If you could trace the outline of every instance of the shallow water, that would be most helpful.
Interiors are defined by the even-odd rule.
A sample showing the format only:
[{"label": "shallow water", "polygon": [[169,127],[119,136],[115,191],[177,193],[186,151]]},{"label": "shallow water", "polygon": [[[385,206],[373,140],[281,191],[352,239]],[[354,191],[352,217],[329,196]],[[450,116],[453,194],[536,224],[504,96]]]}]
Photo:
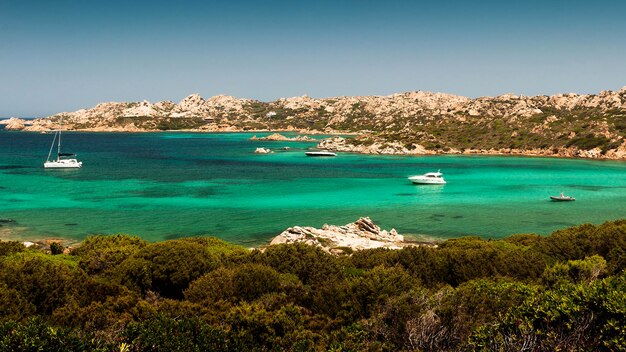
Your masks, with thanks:
[{"label": "shallow water", "polygon": [[[0,225],[0,234],[26,239],[48,237],[81,239],[90,234],[127,233],[139,235],[148,240],[159,240],[196,235],[211,235],[241,244],[257,244],[268,240],[289,226],[298,225],[319,227],[324,224],[345,224],[367,215],[384,228],[395,227],[399,232],[445,238],[469,235],[497,238],[516,233],[548,234],[553,230],[586,222],[597,223],[626,217],[626,162],[542,158],[467,156],[437,156],[405,157],[341,154],[334,158],[310,158],[303,151],[316,143],[249,141],[253,133],[213,134],[187,133],[63,133],[64,151],[77,153],[84,166],[81,170],[44,170],[43,164],[52,140],[52,134],[0,131],[0,218],[13,218],[17,223]],[[407,176],[438,170],[442,171],[448,184],[441,186],[415,186],[407,180]],[[561,193],[577,197],[575,202],[551,203],[547,196]],[[254,149],[261,146],[275,149],[277,153],[264,155],[254,154]],[[286,146],[291,147],[288,151],[277,150]]]}]

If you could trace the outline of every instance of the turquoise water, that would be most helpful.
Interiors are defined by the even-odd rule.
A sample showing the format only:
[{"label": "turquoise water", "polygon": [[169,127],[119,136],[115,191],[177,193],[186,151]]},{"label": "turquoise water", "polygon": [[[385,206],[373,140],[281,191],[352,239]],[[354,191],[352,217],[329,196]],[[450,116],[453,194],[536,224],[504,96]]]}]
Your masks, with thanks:
[{"label": "turquoise water", "polygon": [[[309,158],[303,152],[316,143],[249,141],[251,133],[219,134],[180,133],[64,133],[64,150],[77,152],[85,167],[79,170],[45,170],[42,166],[52,139],[52,134],[8,132],[0,130],[0,218],[13,218],[16,224],[0,224],[0,234],[21,238],[60,237],[79,240],[90,234],[131,233],[152,241],[198,235],[211,235],[242,244],[260,244],[293,225],[316,226],[347,223],[368,215],[385,229],[394,227],[401,233],[446,238],[469,235],[497,238],[516,233],[547,234],[556,229],[587,222],[596,223],[626,217],[626,162],[514,157],[454,156],[395,157],[341,154],[334,158]],[[407,180],[407,176],[439,170],[443,172],[448,184],[441,186],[415,186]],[[548,201],[548,196],[561,193],[577,197],[576,202],[556,203]],[[254,149],[261,146],[276,149],[288,146],[289,150],[267,155],[253,154]]]}]

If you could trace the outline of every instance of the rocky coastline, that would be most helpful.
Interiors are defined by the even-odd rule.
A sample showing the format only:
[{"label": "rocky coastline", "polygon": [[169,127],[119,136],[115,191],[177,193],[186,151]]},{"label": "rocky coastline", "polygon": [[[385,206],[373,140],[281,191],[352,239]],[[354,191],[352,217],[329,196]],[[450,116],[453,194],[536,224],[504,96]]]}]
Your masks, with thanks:
[{"label": "rocky coastline", "polygon": [[594,148],[589,150],[574,148],[517,148],[485,149],[458,149],[454,148],[431,150],[425,148],[418,144],[414,144],[408,147],[397,142],[393,141],[386,141],[382,139],[367,145],[359,144],[354,144],[351,140],[336,136],[335,137],[324,139],[316,146],[320,149],[337,152],[341,152],[376,155],[411,155],[415,156],[422,155],[485,155],[551,157],[564,158],[579,158],[596,159],[619,160],[626,160],[626,142],[614,150],[604,151],[600,148]]},{"label": "rocky coastline", "polygon": [[[361,96],[314,99],[307,96],[282,98],[272,102],[264,102],[221,95],[205,99],[194,93],[178,103],[168,101],[156,102],[117,102],[101,103],[94,107],[27,121],[16,118],[2,121],[6,129],[38,132],[58,129],[97,132],[144,132],[167,131],[220,132],[293,132],[309,135],[355,135],[351,138],[335,137],[320,141],[318,148],[340,152],[399,155],[460,154],[521,155],[626,160],[626,86],[618,91],[603,91],[597,94],[564,94],[532,96],[505,94],[493,97],[470,98],[449,94],[418,91],[382,96]],[[291,138],[276,134],[265,137],[254,137],[258,140],[313,141],[312,137],[302,136]]]},{"label": "rocky coastline", "polygon": [[[252,249],[263,249],[269,246],[283,244],[302,243],[318,247],[328,253],[335,255],[349,254],[355,251],[374,248],[399,249],[423,245],[436,246],[436,241],[416,241],[399,234],[394,228],[388,231],[382,229],[368,217],[362,217],[354,222],[341,226],[325,224],[320,228],[297,226],[290,227],[275,237],[267,244]],[[56,237],[52,238],[32,239],[20,239],[19,229],[15,229],[16,222],[11,219],[0,219],[0,224],[7,225],[12,225],[13,229],[6,228],[0,228],[0,241],[18,241],[27,247],[47,252],[55,245],[65,253],[69,253],[73,249],[80,246],[80,242]]]},{"label": "rocky coastline", "polygon": [[[201,129],[158,130],[141,128],[131,125],[132,126],[100,127],[76,129],[73,131],[88,132],[147,133],[152,132],[195,132],[218,133],[234,133],[251,132],[264,133],[271,132],[280,136],[279,132],[297,132],[303,136],[291,137],[286,137],[279,139],[252,136],[249,140],[266,141],[295,141],[306,142],[319,141],[316,149],[348,153],[376,155],[416,156],[431,155],[464,155],[523,156],[569,158],[603,159],[610,160],[626,160],[626,141],[616,148],[608,151],[603,151],[602,148],[582,149],[573,147],[565,148],[513,148],[487,149],[465,148],[428,149],[418,143],[407,146],[397,141],[380,138],[375,142],[367,145],[356,143],[347,138],[335,136],[318,140],[307,135],[326,134],[354,135],[354,132],[340,131],[294,130],[252,130],[235,128],[231,126],[219,127],[208,129]],[[31,125],[21,119],[12,117],[12,122],[8,123],[4,120],[0,121],[0,125],[4,124],[6,130],[47,133],[55,130],[59,126],[53,125],[45,127],[39,124]]]},{"label": "rocky coastline", "polygon": [[7,218],[0,218],[0,242],[5,241],[17,241],[22,243],[25,247],[34,249],[49,253],[52,247],[66,254],[70,252],[75,246],[79,245],[79,242],[65,238],[56,237],[36,238],[29,236],[24,237],[22,233],[25,228],[19,224],[13,219]]}]

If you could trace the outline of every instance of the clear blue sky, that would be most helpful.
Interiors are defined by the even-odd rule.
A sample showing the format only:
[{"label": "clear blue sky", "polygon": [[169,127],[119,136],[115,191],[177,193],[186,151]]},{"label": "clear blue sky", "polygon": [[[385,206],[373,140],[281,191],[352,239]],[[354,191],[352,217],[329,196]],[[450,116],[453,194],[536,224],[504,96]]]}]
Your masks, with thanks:
[{"label": "clear blue sky", "polygon": [[383,95],[399,92],[420,90],[445,92],[473,97],[509,93],[532,95],[565,92],[595,93],[605,89],[617,90],[626,84],[626,1],[413,1],[214,1],[20,0],[0,0],[0,116],[40,116],[92,106],[103,101],[179,100],[193,92],[205,97],[222,94],[266,100],[306,94],[313,97],[348,95]]}]

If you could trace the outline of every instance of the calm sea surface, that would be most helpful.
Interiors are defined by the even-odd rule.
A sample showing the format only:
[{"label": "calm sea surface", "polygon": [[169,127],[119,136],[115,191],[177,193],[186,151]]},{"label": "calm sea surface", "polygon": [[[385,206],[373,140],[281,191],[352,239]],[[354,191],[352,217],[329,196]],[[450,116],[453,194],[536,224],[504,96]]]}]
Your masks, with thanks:
[{"label": "calm sea surface", "polygon": [[[548,234],[553,230],[586,222],[597,223],[626,217],[626,162],[513,157],[449,156],[398,157],[341,154],[334,158],[310,158],[303,152],[316,143],[249,141],[251,133],[219,134],[182,133],[63,133],[64,151],[77,153],[84,166],[78,170],[46,170],[42,167],[54,135],[0,131],[0,219],[12,218],[15,223],[0,223],[0,235],[5,238],[33,239],[59,237],[79,240],[90,234],[130,233],[154,241],[186,236],[209,235],[237,243],[252,245],[262,243],[293,225],[320,227],[325,223],[342,225],[367,215],[386,230],[394,226],[400,233],[446,238],[469,235],[497,238],[516,233]],[[448,184],[441,186],[415,186],[407,180],[407,176],[439,170],[443,172]],[[551,203],[547,197],[561,192],[577,197],[575,202]],[[276,153],[267,155],[253,154],[254,149],[261,146],[275,149]]]}]

